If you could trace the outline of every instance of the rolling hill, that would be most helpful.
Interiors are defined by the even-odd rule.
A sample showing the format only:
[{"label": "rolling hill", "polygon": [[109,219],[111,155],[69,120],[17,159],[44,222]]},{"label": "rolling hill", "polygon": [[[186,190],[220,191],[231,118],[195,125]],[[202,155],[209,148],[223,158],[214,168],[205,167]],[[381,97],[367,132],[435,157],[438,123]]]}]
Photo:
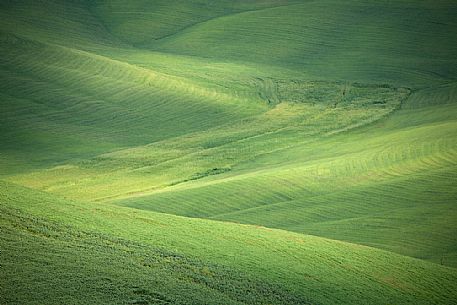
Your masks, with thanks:
[{"label": "rolling hill", "polygon": [[456,304],[457,260],[457,52],[457,4],[452,1],[316,1],[294,0],[218,1],[195,0],[155,1],[58,0],[46,1],[12,0],[0,3],[0,304]]}]

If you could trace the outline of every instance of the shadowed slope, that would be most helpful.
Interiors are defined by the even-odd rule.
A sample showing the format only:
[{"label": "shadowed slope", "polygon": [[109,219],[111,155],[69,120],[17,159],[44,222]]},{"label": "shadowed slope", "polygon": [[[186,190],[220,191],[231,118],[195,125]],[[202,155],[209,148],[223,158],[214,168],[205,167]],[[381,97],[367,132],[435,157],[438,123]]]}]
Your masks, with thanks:
[{"label": "shadowed slope", "polygon": [[221,0],[217,1],[197,0],[179,0],[175,1],[157,0],[152,2],[143,0],[129,1],[110,1],[98,0],[91,2],[90,6],[92,11],[98,16],[112,33],[123,40],[134,45],[139,46],[145,45],[155,40],[171,35],[202,22],[221,16],[233,14],[242,11],[248,11],[290,4],[299,0],[258,0],[254,1],[236,0]]},{"label": "shadowed slope", "polygon": [[0,22],[1,32],[14,33],[21,37],[49,43],[56,43],[63,44],[74,48],[105,47],[109,46],[114,47],[126,47],[119,40],[108,32],[102,22],[89,10],[88,1],[81,0],[7,0],[0,3]]},{"label": "shadowed slope", "polygon": [[425,84],[434,79],[456,78],[457,67],[455,42],[457,38],[456,4],[452,1],[423,1],[419,3],[408,1],[308,1],[300,4],[237,14],[232,16],[217,18],[190,28],[152,44],[151,48],[167,52],[229,60],[264,63],[284,66],[303,71],[320,79],[339,79],[399,83],[403,85],[411,85],[415,83]]}]

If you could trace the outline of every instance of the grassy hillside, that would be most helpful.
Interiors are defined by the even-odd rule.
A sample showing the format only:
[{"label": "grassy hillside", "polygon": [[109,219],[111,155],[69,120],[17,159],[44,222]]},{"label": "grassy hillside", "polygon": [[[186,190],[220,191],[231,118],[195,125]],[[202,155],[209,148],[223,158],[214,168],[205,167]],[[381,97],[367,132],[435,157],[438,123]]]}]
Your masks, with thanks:
[{"label": "grassy hillside", "polygon": [[50,304],[63,302],[84,303],[87,295],[91,295],[91,303],[123,303],[140,304],[179,303],[210,304],[216,300],[223,304],[274,304],[316,304],[338,302],[349,304],[383,304],[387,302],[398,304],[428,304],[430,300],[437,304],[449,304],[453,301],[457,272],[453,269],[371,248],[255,226],[247,226],[203,220],[197,220],[103,205],[96,207],[91,204],[65,201],[45,194],[2,182],[1,204],[3,257],[1,281],[8,294],[2,294],[2,302],[12,304],[38,304],[40,300],[49,300]]},{"label": "grassy hillside", "polygon": [[456,64],[455,60],[457,31],[455,12],[456,4],[451,1],[408,1],[329,1],[306,1],[296,4],[250,12],[246,12],[210,20],[179,32],[149,45],[154,49],[173,53],[197,55],[225,60],[245,61],[281,65],[304,71],[316,78],[400,82],[404,84],[427,83],[434,78],[455,78]]},{"label": "grassy hillside", "polygon": [[[409,93],[405,90],[388,88],[354,87],[337,84],[319,84],[311,84],[310,92],[303,97],[303,102],[285,102],[270,108],[264,114],[226,124],[200,132],[190,133],[181,137],[173,138],[142,146],[100,155],[92,159],[18,176],[12,177],[13,181],[37,188],[44,189],[70,197],[98,200],[129,196],[143,193],[214,175],[232,171],[237,165],[254,159],[261,155],[296,145],[299,141],[309,141],[318,136],[340,132],[380,118],[394,110]],[[328,87],[338,91],[321,102],[310,99],[315,95],[320,93],[325,94]],[[343,96],[344,87],[348,87],[348,93]],[[90,174],[90,180],[83,179]]]},{"label": "grassy hillside", "polygon": [[[2,97],[3,101],[2,124],[2,139],[3,149],[8,150],[23,162],[37,161],[42,163],[48,160],[55,162],[73,156],[78,157],[117,148],[148,143],[193,131],[206,129],[215,125],[266,111],[267,107],[261,104],[256,104],[202,88],[184,80],[134,66],[105,57],[70,48],[46,44],[21,38],[12,34],[4,34],[2,38]],[[24,143],[32,144],[33,151],[28,154],[23,149]],[[174,119],[179,120],[179,125],[175,123]]]},{"label": "grassy hillside", "polygon": [[0,268],[0,304],[365,304],[454,304],[457,297],[457,206],[457,103],[457,5],[452,1],[304,1],[296,0],[217,1],[195,0],[188,1],[17,0],[0,2]]},{"label": "grassy hillside", "polygon": [[299,1],[270,0],[250,1],[235,0],[237,1],[222,0],[215,2],[209,2],[206,0],[196,0],[188,1],[180,0],[171,2],[162,0],[152,2],[150,1],[108,1],[99,0],[90,2],[89,7],[100,19],[110,32],[124,41],[139,47],[152,43],[156,40],[172,35],[182,30],[203,22],[219,17],[241,12],[258,10],[270,7],[281,6]]},{"label": "grassy hillside", "polygon": [[[453,186],[456,180],[456,140],[457,125],[452,115],[456,110],[455,105],[446,103],[432,106],[413,106],[422,94],[415,94],[404,106],[391,117],[369,127],[346,133],[264,154],[253,161],[245,162],[233,167],[231,172],[152,192],[152,194],[118,201],[122,205],[193,217],[203,217],[262,225],[334,238],[370,245],[455,266],[456,258],[455,226],[456,212],[455,202],[457,195]],[[420,220],[419,227],[411,227]]]}]

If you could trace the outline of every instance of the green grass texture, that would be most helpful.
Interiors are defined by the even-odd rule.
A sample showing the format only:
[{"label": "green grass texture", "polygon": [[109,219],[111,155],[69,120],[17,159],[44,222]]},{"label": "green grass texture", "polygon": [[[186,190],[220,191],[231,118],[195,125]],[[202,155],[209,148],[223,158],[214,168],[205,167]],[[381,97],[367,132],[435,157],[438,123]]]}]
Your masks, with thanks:
[{"label": "green grass texture", "polygon": [[259,0],[254,1],[160,0],[54,0],[50,1],[13,0],[0,2],[0,304],[457,304],[457,255],[457,2],[448,0],[351,1]]}]

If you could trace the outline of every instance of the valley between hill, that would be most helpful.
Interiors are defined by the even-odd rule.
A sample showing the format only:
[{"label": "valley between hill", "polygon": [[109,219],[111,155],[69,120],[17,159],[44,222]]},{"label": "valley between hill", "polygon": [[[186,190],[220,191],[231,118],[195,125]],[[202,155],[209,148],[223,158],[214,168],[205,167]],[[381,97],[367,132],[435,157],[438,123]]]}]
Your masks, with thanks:
[{"label": "valley between hill", "polygon": [[64,0],[42,1],[17,0],[0,3],[0,303],[5,304],[456,304],[457,262],[457,57],[457,5],[452,1],[310,1],[292,0],[226,1]]}]

